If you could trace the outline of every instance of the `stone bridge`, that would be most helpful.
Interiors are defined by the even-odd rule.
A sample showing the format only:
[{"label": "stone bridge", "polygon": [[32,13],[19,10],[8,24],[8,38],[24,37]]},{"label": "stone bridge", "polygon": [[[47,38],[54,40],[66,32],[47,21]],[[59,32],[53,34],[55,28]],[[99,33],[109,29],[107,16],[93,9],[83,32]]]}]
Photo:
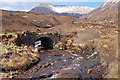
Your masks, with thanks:
[{"label": "stone bridge", "polygon": [[25,32],[20,35],[19,35],[18,39],[21,40],[22,43],[27,45],[31,45],[34,46],[35,44],[34,45],[35,42],[40,40],[43,46],[44,46],[48,48],[54,48],[54,46],[60,39],[61,38],[59,33],[55,32],[57,33],[43,33],[37,34],[34,32],[27,32],[29,31]]}]

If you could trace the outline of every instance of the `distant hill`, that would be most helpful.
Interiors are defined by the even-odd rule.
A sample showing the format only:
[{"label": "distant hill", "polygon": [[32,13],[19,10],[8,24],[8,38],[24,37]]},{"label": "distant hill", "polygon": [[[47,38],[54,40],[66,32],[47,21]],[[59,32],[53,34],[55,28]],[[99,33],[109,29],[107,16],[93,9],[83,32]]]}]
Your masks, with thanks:
[{"label": "distant hill", "polygon": [[40,5],[30,10],[30,12],[36,12],[43,13],[47,13],[61,15],[71,16],[79,18],[80,17],[88,13],[93,10],[94,10],[94,8],[83,6],[66,6],[58,5],[44,4],[40,4]]}]

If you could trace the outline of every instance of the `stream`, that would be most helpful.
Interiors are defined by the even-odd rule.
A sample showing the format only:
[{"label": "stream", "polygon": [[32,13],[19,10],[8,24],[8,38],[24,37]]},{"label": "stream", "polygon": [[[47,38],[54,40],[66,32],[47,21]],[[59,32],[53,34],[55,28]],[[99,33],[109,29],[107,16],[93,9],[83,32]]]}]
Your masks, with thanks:
[{"label": "stream", "polygon": [[[57,50],[45,50],[44,52],[40,53],[41,58],[40,59],[39,63],[38,63],[32,67],[30,69],[15,76],[13,77],[18,78],[41,78],[39,79],[46,78],[62,78],[60,77],[65,78],[102,78],[102,76],[100,76],[104,73],[102,72],[105,72],[105,67],[103,70],[103,67],[98,68],[98,66],[102,65],[102,63],[100,63],[100,58],[98,53],[91,53],[91,55],[89,55],[89,57],[79,55],[75,54],[73,54],[67,51]],[[96,69],[99,74],[96,74],[95,68]],[[90,70],[92,71],[89,71]]]}]

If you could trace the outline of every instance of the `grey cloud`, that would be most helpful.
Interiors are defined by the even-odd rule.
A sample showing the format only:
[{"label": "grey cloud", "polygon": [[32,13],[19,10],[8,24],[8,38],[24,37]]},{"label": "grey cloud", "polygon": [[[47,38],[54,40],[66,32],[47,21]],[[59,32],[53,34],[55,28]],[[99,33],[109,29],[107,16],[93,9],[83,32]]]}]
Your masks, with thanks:
[{"label": "grey cloud", "polygon": [[19,11],[24,10],[28,10],[28,11],[34,7],[40,4],[40,2],[2,2],[2,6],[0,6],[0,8],[6,8],[10,10]]}]

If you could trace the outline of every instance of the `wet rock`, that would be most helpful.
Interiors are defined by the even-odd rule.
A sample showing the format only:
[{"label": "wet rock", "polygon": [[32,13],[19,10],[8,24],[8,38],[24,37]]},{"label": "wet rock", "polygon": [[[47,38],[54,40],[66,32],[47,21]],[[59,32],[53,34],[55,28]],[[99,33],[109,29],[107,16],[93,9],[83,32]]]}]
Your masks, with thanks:
[{"label": "wet rock", "polygon": [[12,49],[4,49],[4,51],[6,54],[7,55],[12,54]]},{"label": "wet rock", "polygon": [[9,74],[8,73],[4,73],[0,72],[0,79],[4,78],[8,78],[9,76]]},{"label": "wet rock", "polygon": [[50,65],[53,66],[55,64],[51,62],[50,61]]},{"label": "wet rock", "polygon": [[34,59],[30,58],[28,59],[32,62],[30,63],[33,63]]},{"label": "wet rock", "polygon": [[90,71],[92,72],[88,73],[92,76],[94,76],[94,78],[102,78],[103,77],[101,73],[98,71],[96,70],[98,69],[94,69]]},{"label": "wet rock", "polygon": [[38,53],[39,49],[38,51],[38,48],[35,48],[34,52],[37,53]]},{"label": "wet rock", "polygon": [[46,67],[49,66],[49,62],[48,61],[45,65]]},{"label": "wet rock", "polygon": [[9,78],[13,78],[13,76],[9,76]]},{"label": "wet rock", "polygon": [[84,51],[89,47],[87,45],[83,43],[84,44],[79,44],[79,48],[83,51]]},{"label": "wet rock", "polygon": [[67,70],[61,71],[57,76],[56,78],[79,78],[80,76],[79,77],[79,72],[75,72],[77,71],[70,69],[72,70],[69,69]]},{"label": "wet rock", "polygon": [[82,68],[80,64],[72,64],[68,66],[69,67],[63,68],[60,72],[59,74],[58,72],[57,78],[80,78],[81,79],[90,78],[91,76],[83,69]]}]

